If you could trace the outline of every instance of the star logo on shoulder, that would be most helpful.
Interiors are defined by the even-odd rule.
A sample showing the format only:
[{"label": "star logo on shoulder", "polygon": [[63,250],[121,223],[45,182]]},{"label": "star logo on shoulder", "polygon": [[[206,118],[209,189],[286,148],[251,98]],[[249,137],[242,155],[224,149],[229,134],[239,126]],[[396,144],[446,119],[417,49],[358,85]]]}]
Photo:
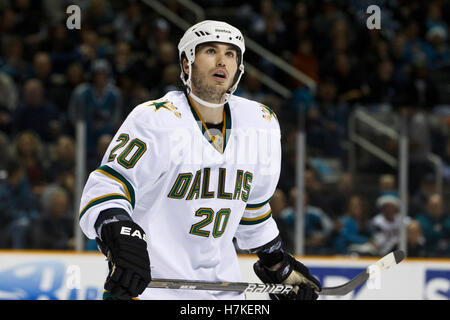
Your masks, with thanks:
[{"label": "star logo on shoulder", "polygon": [[155,100],[157,101],[153,101],[147,106],[152,106],[155,108],[155,112],[156,112],[162,108],[166,109],[174,113],[174,114],[177,118],[181,118],[181,114],[178,110],[170,101],[166,100]]},{"label": "star logo on shoulder", "polygon": [[274,117],[276,120],[277,118],[275,114],[270,108],[262,104],[260,104],[263,113],[262,117],[268,121],[272,121],[270,120]]}]

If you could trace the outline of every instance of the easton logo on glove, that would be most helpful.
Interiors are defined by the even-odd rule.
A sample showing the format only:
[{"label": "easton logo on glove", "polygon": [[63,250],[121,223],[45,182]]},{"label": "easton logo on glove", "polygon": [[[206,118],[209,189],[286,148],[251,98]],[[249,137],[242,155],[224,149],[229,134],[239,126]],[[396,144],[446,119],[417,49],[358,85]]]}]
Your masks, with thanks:
[{"label": "easton logo on glove", "polygon": [[125,235],[133,237],[138,237],[138,238],[143,240],[146,241],[146,234],[137,229],[133,231],[133,229],[132,228],[123,226],[120,231],[121,236],[122,235]]}]

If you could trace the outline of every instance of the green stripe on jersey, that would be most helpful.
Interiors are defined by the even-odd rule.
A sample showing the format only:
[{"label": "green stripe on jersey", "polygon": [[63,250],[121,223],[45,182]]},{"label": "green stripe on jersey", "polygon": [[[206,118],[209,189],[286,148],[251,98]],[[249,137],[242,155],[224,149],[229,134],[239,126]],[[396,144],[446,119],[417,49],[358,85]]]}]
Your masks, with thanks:
[{"label": "green stripe on jersey", "polygon": [[241,225],[253,225],[261,223],[265,221],[271,217],[272,215],[272,210],[269,210],[268,212],[261,216],[253,218],[245,218],[243,217],[240,222]]},{"label": "green stripe on jersey", "polygon": [[88,202],[88,203],[81,211],[79,215],[79,221],[86,212],[88,210],[94,206],[110,200],[121,199],[128,201],[130,201],[124,195],[120,194],[109,194],[95,198]]},{"label": "green stripe on jersey", "polygon": [[132,207],[134,210],[135,204],[135,194],[134,189],[130,183],[118,172],[110,167],[106,165],[104,165],[94,170],[101,173],[109,177],[122,184],[126,193],[126,196]]},{"label": "green stripe on jersey", "polygon": [[247,204],[246,206],[246,210],[254,210],[258,209],[262,207],[269,202],[272,198],[271,196],[269,199],[261,203],[255,204]]}]

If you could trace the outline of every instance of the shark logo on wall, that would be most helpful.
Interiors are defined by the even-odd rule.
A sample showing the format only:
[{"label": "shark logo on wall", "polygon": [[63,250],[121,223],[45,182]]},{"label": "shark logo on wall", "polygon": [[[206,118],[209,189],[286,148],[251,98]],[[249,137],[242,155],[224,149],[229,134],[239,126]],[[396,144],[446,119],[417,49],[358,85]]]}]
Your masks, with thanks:
[{"label": "shark logo on wall", "polygon": [[61,262],[54,260],[46,260],[42,261],[35,261],[16,265],[4,270],[0,270],[0,299],[7,300],[35,300],[39,299],[58,300],[57,291],[62,287],[65,274],[65,265]]}]

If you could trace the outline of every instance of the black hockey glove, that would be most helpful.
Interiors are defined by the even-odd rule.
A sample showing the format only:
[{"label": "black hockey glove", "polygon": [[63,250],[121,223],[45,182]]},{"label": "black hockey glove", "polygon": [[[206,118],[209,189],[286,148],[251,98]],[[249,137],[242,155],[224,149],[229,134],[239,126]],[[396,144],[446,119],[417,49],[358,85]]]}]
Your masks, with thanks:
[{"label": "black hockey glove", "polygon": [[283,252],[283,258],[280,267],[275,271],[271,270],[263,264],[261,260],[258,260],[253,266],[256,274],[263,283],[280,283],[300,286],[298,290],[294,290],[287,294],[268,294],[272,300],[316,300],[318,296],[317,292],[321,291],[321,285],[319,281],[309,273],[309,271],[307,267],[295,259],[294,257],[287,253]]},{"label": "black hockey glove", "polygon": [[106,256],[108,261],[109,271],[104,287],[114,299],[131,299],[137,296],[143,292],[151,280],[150,264],[144,230],[131,220],[126,220],[107,223],[102,226],[101,233],[101,239],[95,238],[100,249]]}]

